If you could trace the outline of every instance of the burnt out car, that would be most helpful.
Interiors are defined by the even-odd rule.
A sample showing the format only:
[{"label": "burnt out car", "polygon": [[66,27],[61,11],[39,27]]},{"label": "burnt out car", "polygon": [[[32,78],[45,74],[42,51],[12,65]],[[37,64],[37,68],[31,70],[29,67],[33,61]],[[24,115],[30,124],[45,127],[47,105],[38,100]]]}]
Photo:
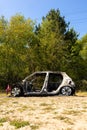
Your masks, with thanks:
[{"label": "burnt out car", "polygon": [[11,91],[11,95],[15,97],[20,96],[48,96],[59,95],[70,96],[75,94],[75,85],[71,78],[64,72],[60,72],[46,71],[42,71],[40,72],[36,72],[26,77],[22,82],[12,85]]}]

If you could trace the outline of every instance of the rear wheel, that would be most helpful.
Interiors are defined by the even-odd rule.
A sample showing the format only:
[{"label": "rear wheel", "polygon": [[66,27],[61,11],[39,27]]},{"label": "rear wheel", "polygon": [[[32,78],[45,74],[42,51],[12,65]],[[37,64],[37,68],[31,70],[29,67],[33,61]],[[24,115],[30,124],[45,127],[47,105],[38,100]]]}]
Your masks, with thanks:
[{"label": "rear wheel", "polygon": [[13,88],[12,87],[11,95],[14,97],[22,96],[23,95],[22,90],[20,87],[16,86]]},{"label": "rear wheel", "polygon": [[60,94],[65,96],[69,96],[73,95],[73,89],[72,88],[68,86],[65,86],[61,88],[60,93]]}]

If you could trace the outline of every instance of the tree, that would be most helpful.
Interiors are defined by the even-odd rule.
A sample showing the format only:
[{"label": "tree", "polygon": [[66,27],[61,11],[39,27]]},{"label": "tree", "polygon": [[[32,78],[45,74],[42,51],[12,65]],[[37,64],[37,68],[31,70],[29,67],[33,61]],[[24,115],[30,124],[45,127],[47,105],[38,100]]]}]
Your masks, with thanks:
[{"label": "tree", "polygon": [[80,47],[80,49],[79,54],[82,60],[82,63],[84,63],[83,66],[84,73],[82,75],[84,80],[85,78],[87,81],[87,34],[85,35],[79,40],[78,39],[78,44]]},{"label": "tree", "polygon": [[87,34],[83,36],[81,40],[79,40],[79,43],[82,48],[80,51],[80,54],[82,58],[86,61],[87,59]]},{"label": "tree", "polygon": [[6,34],[7,26],[8,23],[7,20],[5,20],[4,16],[1,16],[0,21],[0,44],[2,44],[4,42]]},{"label": "tree", "polygon": [[3,16],[0,20],[0,72],[0,83],[4,83],[7,84],[7,82],[13,82],[11,83],[18,81],[22,79],[27,75],[35,71],[42,70],[66,71],[74,80],[79,81],[82,79],[85,79],[85,74],[87,78],[86,59],[87,55],[86,50],[87,49],[86,42],[86,37],[80,40],[78,40],[78,35],[74,29],[72,28],[68,28],[70,23],[66,23],[65,18],[61,15],[59,10],[57,10],[51,9],[46,16],[42,18],[42,22],[37,27],[35,23],[35,22],[30,19],[27,19],[23,16],[18,14],[12,17],[11,18],[9,22],[7,22]]},{"label": "tree", "polygon": [[[29,57],[30,48],[35,44],[34,27],[34,22],[30,19],[25,19],[24,17],[18,14],[14,16],[12,16],[10,21],[6,24],[3,23],[4,20],[3,20],[1,25],[4,25],[4,29],[1,28],[0,33],[1,31],[0,40],[2,44],[0,46],[0,63],[0,72],[1,70],[0,76],[2,77],[5,84],[8,82],[15,82],[23,78],[26,73],[29,73],[29,63],[25,61],[27,61],[27,57]],[[2,32],[6,31],[5,32],[5,33]],[[3,76],[2,74],[3,72]]]},{"label": "tree", "polygon": [[36,31],[38,35],[39,39],[39,49],[38,47],[39,52],[39,56],[42,62],[41,63],[41,68],[45,69],[46,70],[61,70],[66,70],[67,67],[68,69],[68,62],[72,60],[71,58],[72,52],[73,47],[77,39],[77,33],[73,30],[75,29],[69,29],[69,23],[66,23],[65,19],[60,14],[60,12],[61,11],[52,9],[53,10],[50,10],[46,16],[47,17],[43,17],[41,25],[40,24]]}]

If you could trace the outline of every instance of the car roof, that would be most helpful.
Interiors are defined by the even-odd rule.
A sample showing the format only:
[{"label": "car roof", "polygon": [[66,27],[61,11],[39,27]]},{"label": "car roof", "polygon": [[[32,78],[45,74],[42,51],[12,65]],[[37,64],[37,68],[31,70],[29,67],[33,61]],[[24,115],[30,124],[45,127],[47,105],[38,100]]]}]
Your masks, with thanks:
[{"label": "car roof", "polygon": [[33,73],[26,77],[25,77],[24,81],[25,80],[32,76],[36,74],[44,74],[47,73],[45,74],[49,73],[53,74],[51,73],[56,74],[67,74],[65,72],[57,71],[37,71]]},{"label": "car roof", "polygon": [[64,73],[66,72],[58,71],[37,71],[35,73],[34,71],[34,75],[36,73]]}]

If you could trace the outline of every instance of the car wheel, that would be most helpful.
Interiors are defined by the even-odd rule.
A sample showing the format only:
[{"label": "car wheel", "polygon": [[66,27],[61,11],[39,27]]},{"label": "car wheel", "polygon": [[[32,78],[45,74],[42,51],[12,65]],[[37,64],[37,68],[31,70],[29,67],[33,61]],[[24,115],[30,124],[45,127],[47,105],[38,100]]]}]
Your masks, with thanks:
[{"label": "car wheel", "polygon": [[14,86],[16,87],[12,88],[11,95],[15,97],[21,96],[22,95],[22,91],[20,87]]},{"label": "car wheel", "polygon": [[73,91],[71,87],[67,86],[65,86],[61,88],[60,93],[60,94],[65,96],[69,96],[73,95]]}]

